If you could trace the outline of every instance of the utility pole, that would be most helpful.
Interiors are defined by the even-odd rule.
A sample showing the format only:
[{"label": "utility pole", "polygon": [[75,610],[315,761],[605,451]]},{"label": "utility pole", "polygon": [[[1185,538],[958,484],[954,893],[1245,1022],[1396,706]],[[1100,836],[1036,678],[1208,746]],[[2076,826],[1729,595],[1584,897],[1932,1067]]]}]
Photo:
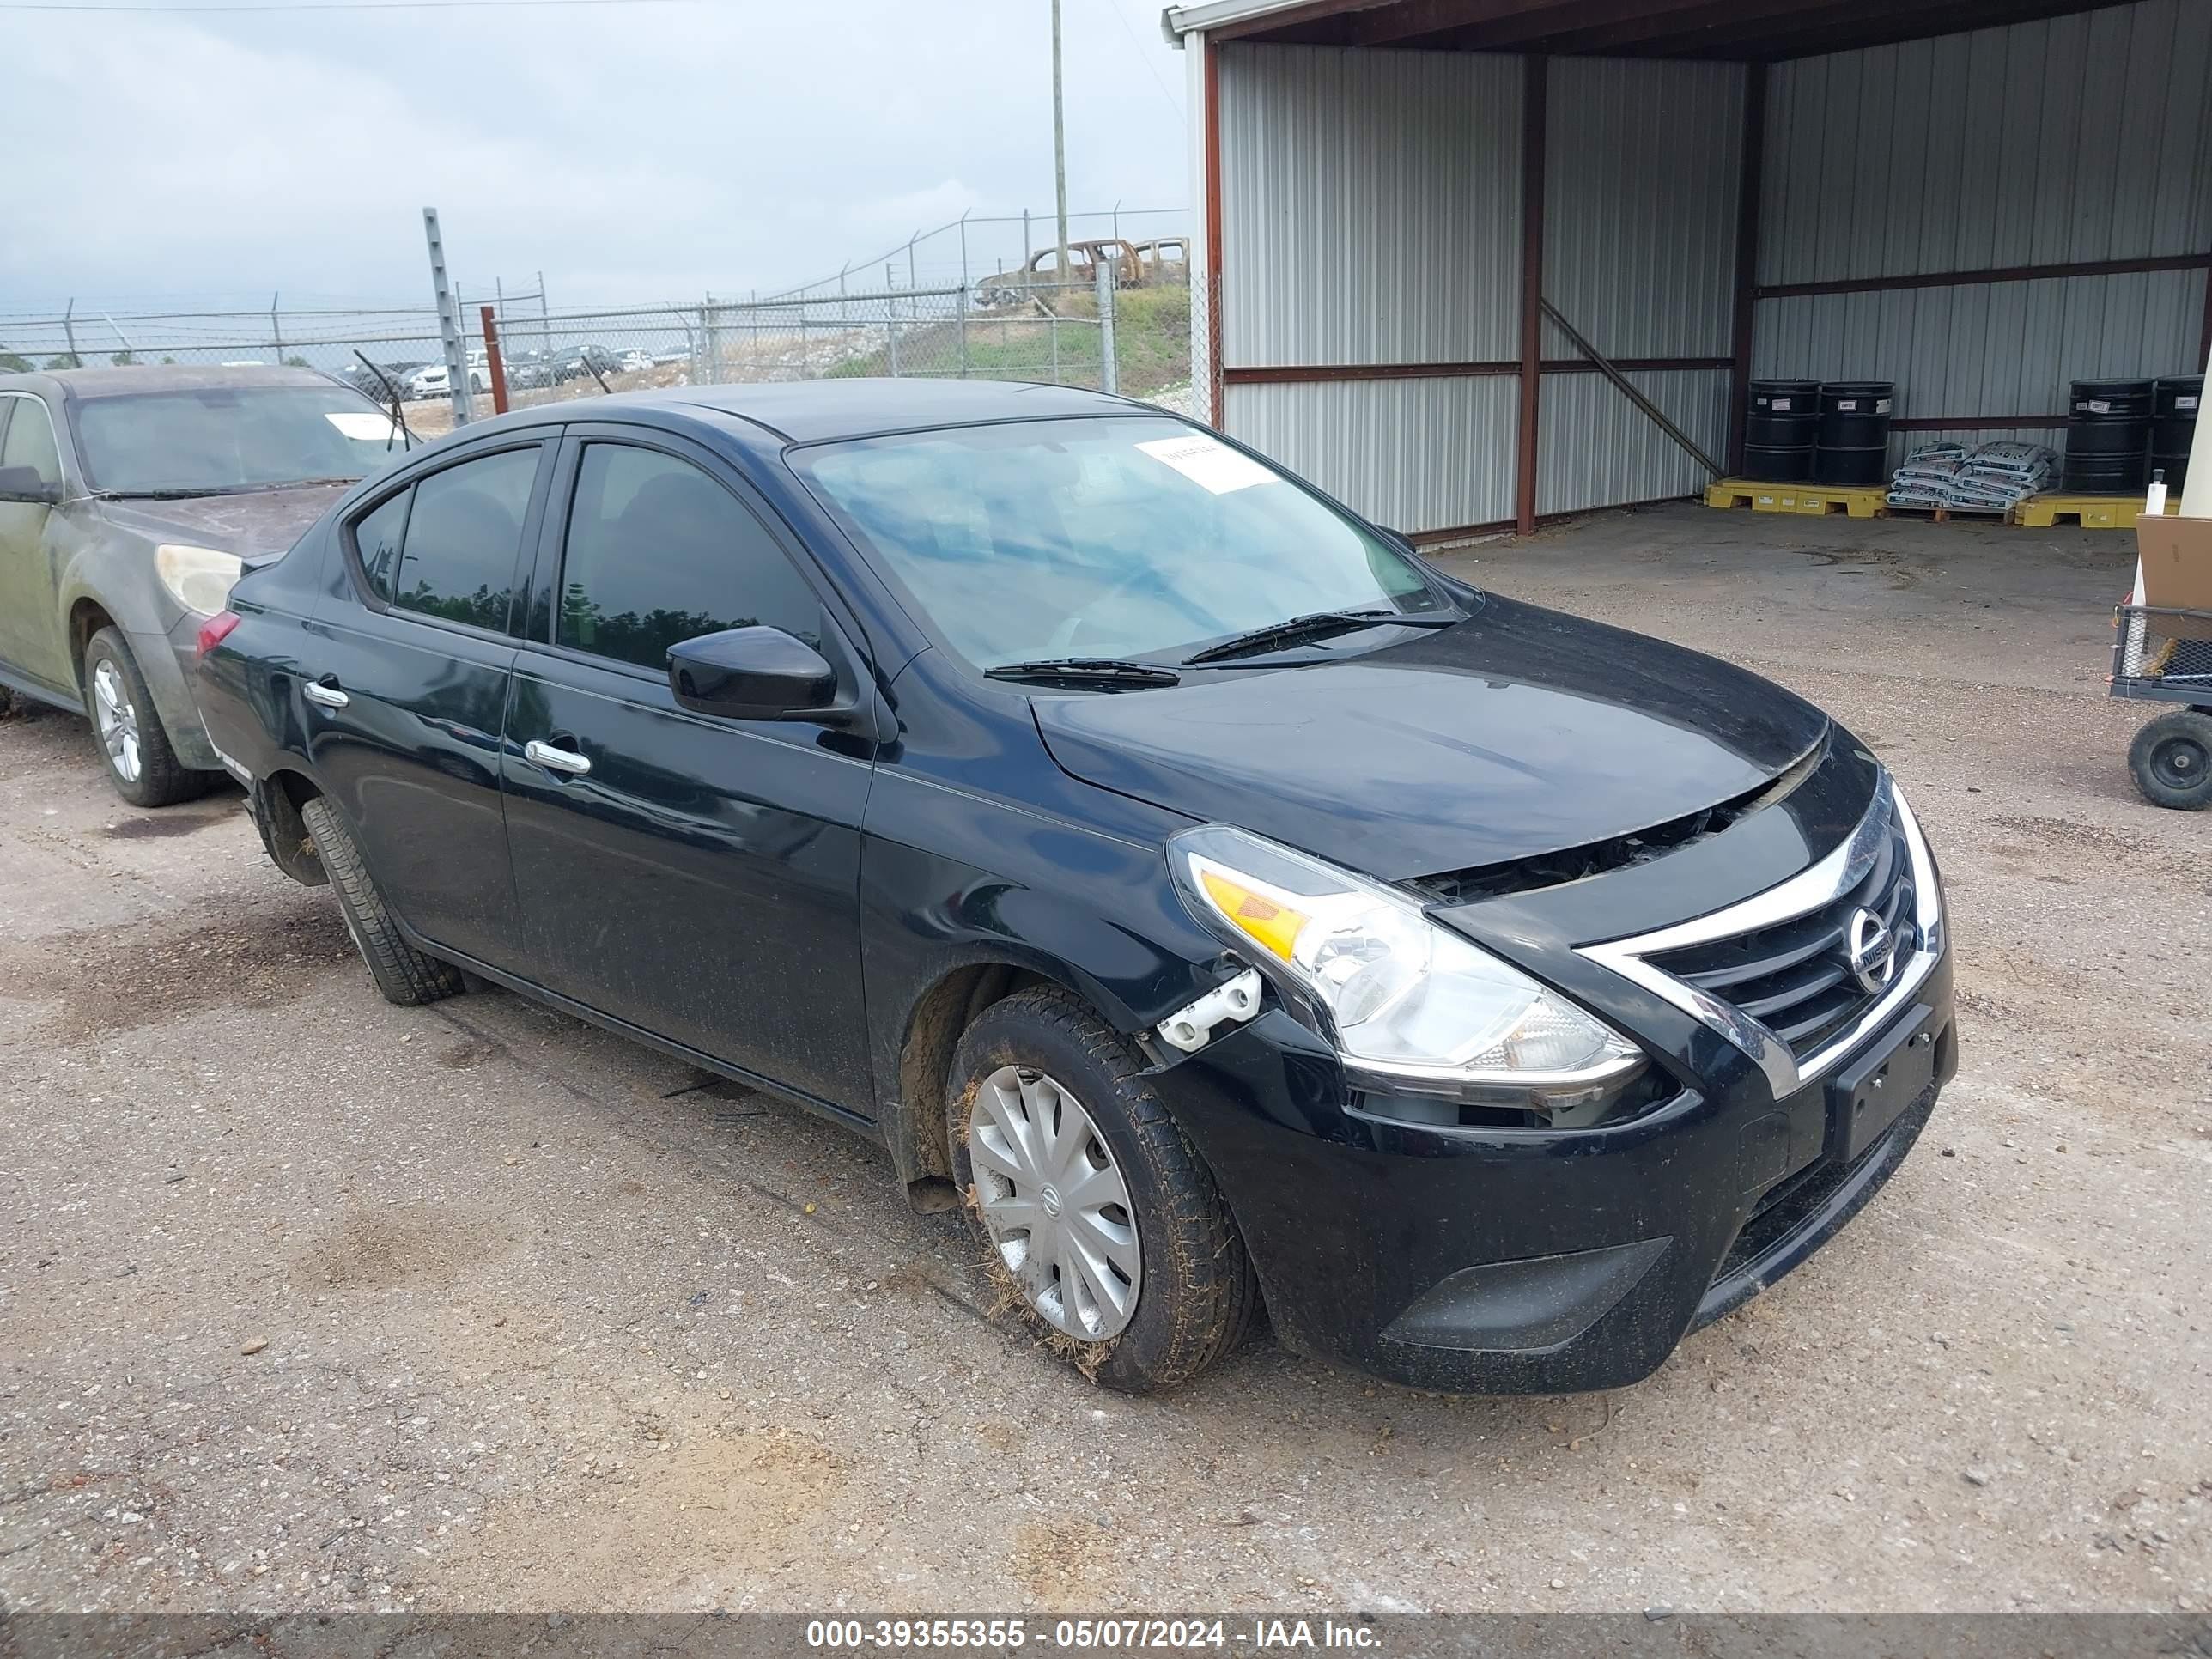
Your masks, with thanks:
[{"label": "utility pole", "polygon": [[1063,283],[1067,280],[1069,243],[1064,121],[1061,32],[1061,0],[1051,0],[1053,101],[1058,242],[1056,261],[1057,280]]}]

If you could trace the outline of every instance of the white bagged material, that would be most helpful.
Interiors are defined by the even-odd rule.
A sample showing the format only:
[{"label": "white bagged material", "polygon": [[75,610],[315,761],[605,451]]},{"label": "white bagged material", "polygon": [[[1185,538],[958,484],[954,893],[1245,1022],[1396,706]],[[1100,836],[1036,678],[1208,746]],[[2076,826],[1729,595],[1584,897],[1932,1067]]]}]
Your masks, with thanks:
[{"label": "white bagged material", "polygon": [[1887,499],[1891,505],[1949,507],[1986,512],[2004,512],[2044,487],[2056,465],[2057,454],[2045,446],[2012,441],[1998,441],[1970,449],[1955,442],[1933,443],[1912,453],[1893,475]]}]

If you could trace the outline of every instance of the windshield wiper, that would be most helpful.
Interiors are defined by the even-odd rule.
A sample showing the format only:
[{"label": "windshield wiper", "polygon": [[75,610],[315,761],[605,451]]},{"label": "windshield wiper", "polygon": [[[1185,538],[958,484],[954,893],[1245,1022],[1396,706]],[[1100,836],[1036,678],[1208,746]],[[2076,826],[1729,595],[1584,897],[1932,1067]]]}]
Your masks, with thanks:
[{"label": "windshield wiper", "polygon": [[1095,658],[1073,658],[1001,664],[983,670],[985,677],[1002,680],[1045,683],[1073,687],[1109,687],[1145,688],[1173,686],[1180,684],[1180,677],[1171,667],[1122,659]]},{"label": "windshield wiper", "polygon": [[293,489],[335,484],[351,484],[359,481],[359,474],[352,477],[329,477],[252,484],[191,487],[171,487],[140,489],[100,489],[91,492],[93,498],[103,500],[180,500],[270,493]]},{"label": "windshield wiper", "polygon": [[1422,628],[1449,627],[1464,619],[1456,612],[1418,612],[1326,611],[1295,617],[1241,634],[1208,647],[1183,659],[1185,666],[1198,665],[1263,653],[1379,626],[1394,625]]},{"label": "windshield wiper", "polygon": [[249,492],[251,486],[228,486],[225,487],[177,487],[141,489],[100,489],[90,492],[94,498],[103,500],[179,500],[240,495]]}]

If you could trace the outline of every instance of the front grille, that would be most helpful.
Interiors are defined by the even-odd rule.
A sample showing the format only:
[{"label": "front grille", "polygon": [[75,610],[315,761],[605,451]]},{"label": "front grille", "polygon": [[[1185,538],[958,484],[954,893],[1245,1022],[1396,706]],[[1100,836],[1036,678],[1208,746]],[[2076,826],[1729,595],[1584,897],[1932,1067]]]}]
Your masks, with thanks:
[{"label": "front grille", "polygon": [[1885,793],[1875,809],[1888,813],[1887,831],[1866,875],[1843,893],[1811,913],[1744,933],[1648,955],[1650,964],[1737,1007],[1782,1038],[1801,1063],[1863,1017],[1882,993],[1865,990],[1846,964],[1851,919],[1862,908],[1879,917],[1894,939],[1899,970],[1919,944],[1912,863],[1901,824]]}]

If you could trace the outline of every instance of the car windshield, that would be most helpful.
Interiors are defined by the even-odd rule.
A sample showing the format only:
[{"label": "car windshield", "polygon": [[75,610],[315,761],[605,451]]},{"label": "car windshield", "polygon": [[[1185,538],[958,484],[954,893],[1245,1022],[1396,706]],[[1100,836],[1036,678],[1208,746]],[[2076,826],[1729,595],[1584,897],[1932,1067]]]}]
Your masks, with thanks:
[{"label": "car windshield", "polygon": [[88,479],[96,490],[124,494],[186,490],[216,493],[319,479],[358,478],[377,470],[408,447],[404,434],[395,432],[389,415],[356,392],[333,386],[179,388],[155,392],[86,398],[74,404],[74,428]]},{"label": "car windshield", "polygon": [[800,449],[791,459],[816,495],[909,594],[953,649],[980,668],[1072,657],[1180,657],[1200,645],[1325,611],[1432,611],[1450,603],[1398,548],[1325,503],[1293,480],[1193,427],[1165,417],[1130,416],[1019,422],[869,439]]}]

